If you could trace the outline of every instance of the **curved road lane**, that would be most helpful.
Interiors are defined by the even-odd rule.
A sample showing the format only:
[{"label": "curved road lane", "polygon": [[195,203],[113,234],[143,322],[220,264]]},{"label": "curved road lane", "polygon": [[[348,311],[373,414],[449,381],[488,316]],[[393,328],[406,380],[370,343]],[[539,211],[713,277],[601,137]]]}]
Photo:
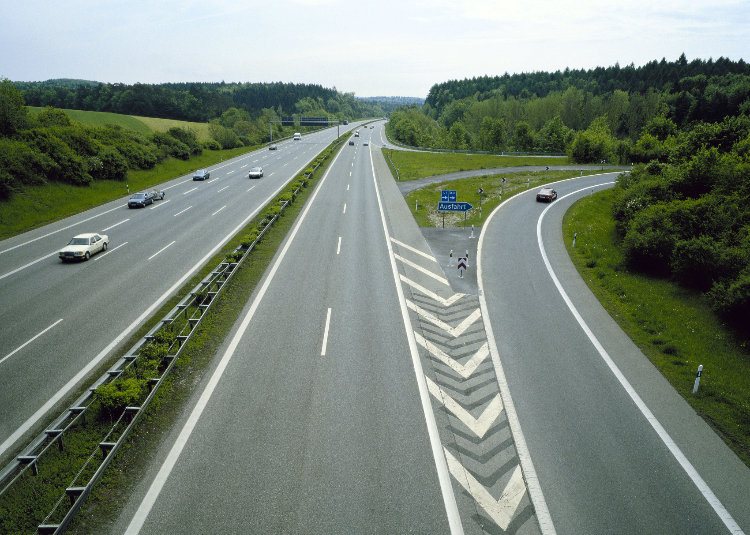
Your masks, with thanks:
[{"label": "curved road lane", "polygon": [[[481,239],[481,280],[497,348],[530,452],[555,528],[559,534],[606,533],[713,534],[750,532],[750,472],[652,366],[601,307],[573,267],[562,242],[561,217],[575,199],[613,183],[616,173],[556,182],[560,198],[551,206],[534,202],[534,190],[508,199],[486,224]],[[540,241],[559,284],[604,351],[599,351],[571,312],[545,264]],[[586,239],[581,229],[578,240]]]}]

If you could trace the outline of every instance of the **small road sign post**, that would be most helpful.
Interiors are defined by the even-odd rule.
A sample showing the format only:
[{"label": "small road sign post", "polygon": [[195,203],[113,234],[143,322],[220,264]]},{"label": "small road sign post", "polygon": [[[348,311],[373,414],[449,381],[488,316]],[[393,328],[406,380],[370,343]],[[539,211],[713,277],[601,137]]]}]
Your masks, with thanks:
[{"label": "small road sign post", "polygon": [[458,258],[458,265],[457,265],[459,272],[459,277],[463,279],[463,271],[466,270],[467,266],[467,259],[465,258]]}]

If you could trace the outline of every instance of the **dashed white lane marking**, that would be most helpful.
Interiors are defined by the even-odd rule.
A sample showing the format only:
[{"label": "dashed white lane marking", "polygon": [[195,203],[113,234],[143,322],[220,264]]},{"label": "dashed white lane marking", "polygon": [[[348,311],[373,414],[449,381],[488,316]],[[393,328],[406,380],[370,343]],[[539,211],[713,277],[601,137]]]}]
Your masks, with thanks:
[{"label": "dashed white lane marking", "polygon": [[327,313],[326,321],[324,330],[324,334],[321,352],[321,357],[326,355],[328,336],[330,325],[331,312],[331,308],[328,308]]},{"label": "dashed white lane marking", "polygon": [[166,246],[150,257],[149,256],[148,260],[154,259],[153,258],[168,248],[175,243],[177,242],[175,241],[172,242]]},{"label": "dashed white lane marking", "polygon": [[130,220],[129,219],[129,218],[122,221],[104,229],[101,232],[103,233],[108,231]]},{"label": "dashed white lane marking", "polygon": [[0,365],[6,360],[29,344],[63,321],[63,319],[60,319],[33,337],[13,351],[1,359],[0,360]]},{"label": "dashed white lane marking", "polygon": [[174,218],[175,217],[183,213],[193,207],[191,205],[183,210],[175,214],[174,213]]},{"label": "dashed white lane marking", "polygon": [[337,253],[335,254],[339,255],[341,247],[341,243],[342,239],[340,236],[338,240]]}]

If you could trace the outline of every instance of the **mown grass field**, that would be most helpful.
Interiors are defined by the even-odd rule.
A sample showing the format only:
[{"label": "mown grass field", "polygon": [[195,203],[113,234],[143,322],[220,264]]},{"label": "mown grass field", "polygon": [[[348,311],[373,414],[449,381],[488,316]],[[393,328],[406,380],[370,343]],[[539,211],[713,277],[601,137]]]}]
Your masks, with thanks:
[{"label": "mown grass field", "polygon": [[411,151],[383,150],[386,160],[390,159],[399,172],[400,180],[412,180],[449,173],[469,170],[524,166],[541,165],[547,166],[562,165],[570,163],[566,157],[505,156],[482,154],[442,153],[431,153]]},{"label": "mown grass field", "polygon": [[[142,134],[146,135],[156,130],[140,118],[113,113],[76,110],[70,110],[63,110],[72,120],[85,125],[96,126],[101,126],[105,124],[111,124],[120,126]],[[39,107],[28,107],[29,112],[35,115],[45,108]]]}]

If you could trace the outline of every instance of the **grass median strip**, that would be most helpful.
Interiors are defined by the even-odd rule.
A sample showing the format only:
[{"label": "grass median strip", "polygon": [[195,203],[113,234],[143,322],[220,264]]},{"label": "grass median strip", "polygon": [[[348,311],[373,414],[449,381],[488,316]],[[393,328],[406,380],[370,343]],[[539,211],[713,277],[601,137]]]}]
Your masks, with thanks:
[{"label": "grass median strip", "polygon": [[[148,465],[151,456],[180,415],[185,403],[231,329],[300,212],[333,158],[316,158],[320,163],[311,180],[299,179],[290,183],[306,182],[307,186],[296,195],[282,191],[279,200],[293,200],[240,266],[213,309],[206,316],[140,422],[68,529],[68,533],[100,533],[114,520],[131,489]],[[86,420],[65,436],[63,449],[51,451],[39,460],[39,476],[32,476],[29,471],[7,492],[0,497],[0,525],[4,532],[32,533],[61,496],[86,457],[91,456],[102,436],[101,431],[110,428],[113,416],[103,407],[89,412]],[[234,251],[258,226],[273,207],[269,206],[232,240],[134,335],[123,347],[131,348],[219,263]],[[102,367],[101,373],[123,354],[124,350]],[[106,441],[118,440],[117,432]]]}]

